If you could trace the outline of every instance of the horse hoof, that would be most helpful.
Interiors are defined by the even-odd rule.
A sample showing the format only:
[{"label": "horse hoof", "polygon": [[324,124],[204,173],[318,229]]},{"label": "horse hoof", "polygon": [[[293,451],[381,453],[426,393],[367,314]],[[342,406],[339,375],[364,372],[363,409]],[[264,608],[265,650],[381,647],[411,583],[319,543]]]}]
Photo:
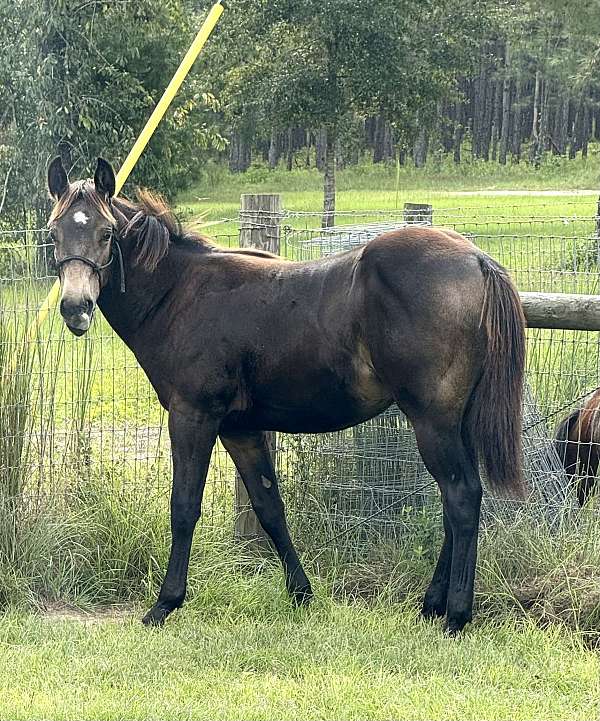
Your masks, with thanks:
[{"label": "horse hoof", "polygon": [[142,624],[147,627],[162,627],[169,613],[170,612],[166,609],[154,605],[142,619]]},{"label": "horse hoof", "polygon": [[291,596],[293,604],[297,607],[305,607],[309,605],[312,600],[314,596],[310,583],[306,583],[308,584],[291,592]]},{"label": "horse hoof", "polygon": [[457,637],[461,635],[466,625],[472,619],[468,618],[461,618],[459,619],[448,619],[445,626],[444,630],[445,634],[451,637]]}]

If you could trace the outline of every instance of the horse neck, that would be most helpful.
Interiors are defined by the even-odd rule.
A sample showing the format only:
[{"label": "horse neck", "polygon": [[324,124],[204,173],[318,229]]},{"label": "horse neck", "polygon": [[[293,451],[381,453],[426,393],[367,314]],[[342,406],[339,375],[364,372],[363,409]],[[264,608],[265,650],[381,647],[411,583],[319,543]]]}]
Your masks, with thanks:
[{"label": "horse neck", "polygon": [[104,287],[98,299],[98,306],[113,329],[130,345],[134,340],[137,333],[159,303],[163,301],[173,288],[179,275],[175,254],[169,252],[152,273],[135,262],[135,252],[137,239],[134,232],[119,239],[122,257],[125,292],[121,291],[121,272],[117,258],[113,261],[109,283]]}]

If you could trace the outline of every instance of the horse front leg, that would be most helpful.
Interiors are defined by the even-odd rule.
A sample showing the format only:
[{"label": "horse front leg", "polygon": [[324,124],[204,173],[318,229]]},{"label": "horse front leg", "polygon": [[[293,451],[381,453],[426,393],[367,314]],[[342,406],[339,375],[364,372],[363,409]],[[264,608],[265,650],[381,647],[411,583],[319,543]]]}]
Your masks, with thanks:
[{"label": "horse front leg", "polygon": [[284,505],[279,490],[275,470],[264,432],[227,433],[221,432],[220,437],[222,442],[235,464],[245,485],[254,510],[263,528],[272,540],[283,567],[288,592],[296,605],[307,605],[313,596],[311,587],[290,537],[285,517]]},{"label": "horse front leg", "polygon": [[171,548],[167,571],[156,602],[143,619],[143,624],[152,626],[162,625],[169,614],[183,603],[186,592],[187,576],[193,533],[200,514],[202,498],[212,450],[216,439],[219,420],[182,403],[177,405],[173,404],[169,412],[169,426],[173,463],[173,481],[171,497]]}]

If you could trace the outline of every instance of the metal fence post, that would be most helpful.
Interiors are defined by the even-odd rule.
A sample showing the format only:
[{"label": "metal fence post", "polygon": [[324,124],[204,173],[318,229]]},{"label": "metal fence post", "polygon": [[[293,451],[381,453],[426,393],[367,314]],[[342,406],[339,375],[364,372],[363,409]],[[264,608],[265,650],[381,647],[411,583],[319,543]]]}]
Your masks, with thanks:
[{"label": "metal fence post", "polygon": [[[280,242],[282,210],[282,200],[280,194],[241,194],[239,242],[240,247],[256,247],[276,254],[280,253]],[[263,552],[270,548],[270,542],[252,509],[246,489],[239,475],[236,472],[235,489],[235,537],[250,545],[252,549]],[[272,454],[276,453],[276,433],[268,433],[267,438]]]},{"label": "metal fence post", "polygon": [[415,203],[405,202],[403,212],[404,221],[409,224],[420,223],[418,224],[433,225],[433,207],[429,204]]}]

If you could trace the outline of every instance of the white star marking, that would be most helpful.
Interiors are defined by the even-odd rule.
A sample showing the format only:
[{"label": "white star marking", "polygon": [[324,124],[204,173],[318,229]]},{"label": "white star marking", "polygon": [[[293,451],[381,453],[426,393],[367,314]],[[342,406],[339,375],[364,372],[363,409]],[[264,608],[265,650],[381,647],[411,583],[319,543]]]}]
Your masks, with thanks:
[{"label": "white star marking", "polygon": [[87,215],[82,211],[76,211],[73,215],[73,221],[76,223],[84,225],[87,224],[87,223],[89,219]]}]

